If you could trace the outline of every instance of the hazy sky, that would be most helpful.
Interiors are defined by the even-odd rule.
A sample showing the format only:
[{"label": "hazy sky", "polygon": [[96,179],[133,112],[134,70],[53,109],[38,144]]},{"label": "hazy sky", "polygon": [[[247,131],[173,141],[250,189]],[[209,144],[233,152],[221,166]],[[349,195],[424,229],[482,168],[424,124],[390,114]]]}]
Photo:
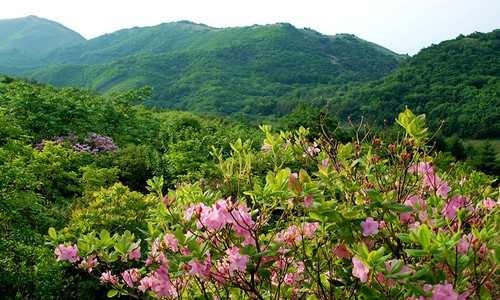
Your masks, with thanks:
[{"label": "hazy sky", "polygon": [[187,20],[215,27],[249,26],[255,24],[265,25],[280,22],[287,22],[299,28],[308,27],[324,34],[350,33],[364,39],[381,45],[401,54],[415,54],[421,49],[448,39],[452,39],[461,34],[469,34],[475,31],[487,32],[500,28],[500,0],[310,0],[304,1],[284,0],[164,0],[20,0],[3,1],[0,5],[0,20],[34,15],[58,22],[78,32],[88,39],[121,29],[139,26],[149,26],[172,21]]}]

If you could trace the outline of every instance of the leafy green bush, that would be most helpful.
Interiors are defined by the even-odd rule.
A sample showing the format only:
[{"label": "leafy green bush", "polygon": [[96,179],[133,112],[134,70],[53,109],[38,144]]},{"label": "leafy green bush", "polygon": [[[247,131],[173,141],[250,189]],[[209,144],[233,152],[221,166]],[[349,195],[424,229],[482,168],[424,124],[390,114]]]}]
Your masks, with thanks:
[{"label": "leafy green bush", "polygon": [[[212,187],[198,183],[181,185],[164,195],[162,178],[149,181],[150,197],[147,228],[143,233],[147,239],[138,239],[129,230],[113,234],[106,230],[94,231],[69,240],[52,227],[47,238],[56,249],[57,260],[68,260],[98,278],[110,288],[107,296],[128,295],[135,298],[168,299],[183,297],[195,299],[243,298],[248,299],[346,299],[352,297],[364,299],[483,299],[500,297],[498,286],[500,260],[499,211],[498,189],[492,188],[490,177],[478,172],[469,172],[458,165],[445,174],[436,170],[433,163],[440,159],[430,155],[424,115],[415,115],[408,109],[398,116],[397,123],[405,129],[398,140],[384,140],[372,133],[356,132],[356,140],[348,143],[336,143],[327,137],[309,142],[307,129],[301,128],[294,133],[272,134],[270,126],[261,126],[266,134],[263,150],[270,167],[264,179],[252,181],[247,176],[252,174],[253,149],[240,140],[231,145],[231,157],[219,160],[224,187]],[[109,203],[120,195],[110,194]],[[234,182],[244,189],[235,191]]]}]

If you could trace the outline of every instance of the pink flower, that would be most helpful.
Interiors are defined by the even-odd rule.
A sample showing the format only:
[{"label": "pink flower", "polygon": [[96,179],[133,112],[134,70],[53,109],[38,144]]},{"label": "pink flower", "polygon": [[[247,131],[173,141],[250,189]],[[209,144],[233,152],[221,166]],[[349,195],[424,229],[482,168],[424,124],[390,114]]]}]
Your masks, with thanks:
[{"label": "pink flower", "polygon": [[328,157],[324,159],[321,161],[321,166],[326,169],[329,163],[329,159]]},{"label": "pink flower", "polygon": [[73,263],[79,260],[80,258],[78,255],[78,249],[77,245],[73,246],[71,241],[67,247],[63,244],[60,244],[54,251],[54,253],[59,256],[58,257],[56,261],[67,260],[71,263]]},{"label": "pink flower", "polygon": [[195,205],[192,203],[190,203],[190,205],[188,209],[186,210],[184,218],[185,221],[190,221],[192,217],[195,213]]},{"label": "pink flower", "polygon": [[322,151],[318,148],[318,145],[315,141],[312,146],[310,146],[305,150],[307,151],[303,153],[303,157],[307,157],[308,156],[313,157],[318,153]]},{"label": "pink flower", "polygon": [[[141,250],[140,246],[139,246],[129,254],[129,259],[131,260],[135,259],[136,261],[140,261],[139,260],[141,256],[140,250]],[[137,244],[135,243],[136,242],[132,243],[132,247],[133,247]]]},{"label": "pink flower", "polygon": [[266,141],[264,141],[264,143],[261,148],[264,150],[269,151],[269,152],[272,151],[272,146],[266,144]]},{"label": "pink flower", "polygon": [[499,204],[497,203],[490,198],[489,197],[487,198],[483,201],[483,204],[484,208],[485,208],[490,211],[496,206]]},{"label": "pink flower", "polygon": [[178,250],[178,246],[179,242],[178,241],[174,236],[173,234],[166,234],[163,238],[162,246],[166,249],[169,249],[173,251],[173,252],[177,252]]},{"label": "pink flower", "polygon": [[93,255],[90,255],[84,259],[82,261],[78,266],[78,267],[83,268],[85,268],[89,273],[92,272],[93,267],[97,266],[98,264],[98,262],[95,254],[91,254]]},{"label": "pink flower", "polygon": [[417,172],[419,174],[423,174],[424,178],[422,188],[428,187],[430,192],[434,192],[438,195],[445,199],[447,198],[447,194],[451,189],[446,182],[442,180],[437,176],[435,175],[433,166],[430,163],[424,162],[419,165]]},{"label": "pink flower", "polygon": [[138,282],[140,278],[136,268],[135,268],[124,271],[122,274],[122,277],[125,283],[130,287],[134,287],[134,283]]},{"label": "pink flower", "polygon": [[466,236],[464,236],[460,238],[459,243],[456,249],[457,252],[461,254],[465,254],[469,251],[470,247],[470,245]]},{"label": "pink flower", "polygon": [[153,285],[153,278],[151,277],[146,277],[142,279],[141,278],[140,284],[141,285],[137,288],[144,293],[147,291],[145,290],[151,289]]},{"label": "pink flower", "polygon": [[188,263],[188,264],[191,268],[189,272],[190,275],[193,276],[199,275],[201,279],[204,279],[209,276],[210,272],[211,265],[206,263],[202,263],[197,260],[193,260]]},{"label": "pink flower", "polygon": [[377,234],[378,232],[378,225],[380,224],[371,217],[370,217],[365,220],[361,222],[361,226],[363,229],[363,236],[369,236],[373,234]]},{"label": "pink flower", "polygon": [[451,190],[451,187],[448,186],[446,182],[442,181],[441,181],[436,191],[436,195],[438,195],[442,197],[444,199],[448,198],[447,197],[448,192],[452,191]]},{"label": "pink flower", "polygon": [[304,223],[304,236],[311,239],[314,238],[315,232],[319,227],[319,223],[318,222],[314,222],[312,223]]},{"label": "pink flower", "polygon": [[369,270],[367,266],[360,260],[356,257],[353,257],[352,261],[354,266],[352,272],[353,275],[358,278],[364,283],[367,282],[368,278]]},{"label": "pink flower", "polygon": [[303,207],[308,208],[313,206],[313,202],[312,200],[314,195],[313,194],[309,194],[304,200],[303,205],[302,203]]},{"label": "pink flower", "polygon": [[233,247],[226,250],[227,255],[228,253],[229,268],[229,272],[238,271],[245,271],[246,269],[246,265],[249,259],[249,255],[243,255],[242,257],[240,249],[236,247]]},{"label": "pink flower", "polygon": [[340,259],[345,258],[350,258],[350,253],[345,245],[341,245],[334,250],[336,257]]},{"label": "pink flower", "polygon": [[112,284],[116,284],[118,283],[118,279],[117,276],[111,274],[111,271],[107,271],[107,272],[101,274],[100,280],[103,282],[108,282]]},{"label": "pink flower", "polygon": [[244,237],[247,239],[246,243],[250,243],[255,244],[255,242],[250,240],[251,234],[250,229],[253,227],[254,223],[250,215],[249,209],[245,203],[240,203],[238,208],[232,210],[228,215],[227,220],[228,224],[231,224],[231,228],[235,231],[237,237]]},{"label": "pink flower", "polygon": [[284,278],[284,281],[285,283],[290,285],[294,283],[296,279],[296,274],[292,273],[287,273]]},{"label": "pink flower", "polygon": [[445,285],[438,284],[434,286],[433,292],[433,296],[429,299],[432,300],[457,300],[459,299],[458,294],[453,291],[453,286],[445,281]]},{"label": "pink flower", "polygon": [[470,200],[469,198],[458,195],[454,195],[449,201],[449,202],[444,204],[441,210],[441,212],[446,218],[450,219],[454,219],[457,215],[457,211],[461,209],[462,208],[467,208],[465,209],[470,210],[474,209],[470,205]]}]

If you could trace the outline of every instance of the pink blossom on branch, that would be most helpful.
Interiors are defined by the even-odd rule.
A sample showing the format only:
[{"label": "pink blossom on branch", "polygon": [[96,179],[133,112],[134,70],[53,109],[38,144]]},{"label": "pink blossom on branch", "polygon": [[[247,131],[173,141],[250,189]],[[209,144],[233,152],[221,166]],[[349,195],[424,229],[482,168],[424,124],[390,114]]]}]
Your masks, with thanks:
[{"label": "pink blossom on branch", "polygon": [[365,220],[367,221],[362,221],[361,224],[360,224],[363,229],[363,236],[369,236],[373,234],[377,234],[378,233],[378,229],[379,223],[372,218],[373,217],[369,217]]},{"label": "pink blossom on branch", "polygon": [[132,288],[136,282],[139,282],[140,278],[136,268],[135,268],[124,271],[122,274],[123,281],[130,287]]},{"label": "pink blossom on branch", "polygon": [[235,271],[245,271],[246,269],[246,265],[249,259],[249,255],[241,255],[241,251],[238,247],[233,247],[228,249],[227,248],[226,252],[228,255],[229,268],[229,272],[231,273]]},{"label": "pink blossom on branch", "polygon": [[118,282],[118,277],[114,275],[112,275],[111,271],[107,271],[107,272],[102,273],[100,279],[103,282],[107,282],[111,284],[117,284]]},{"label": "pink blossom on branch", "polygon": [[368,278],[369,270],[367,266],[359,259],[357,257],[353,257],[352,261],[353,263],[353,267],[352,274],[356,277],[360,279],[363,283],[367,282]]},{"label": "pink blossom on branch", "polygon": [[313,202],[312,200],[314,196],[313,194],[309,194],[304,200],[303,205],[302,203],[303,207],[308,208],[313,206]]},{"label": "pink blossom on branch", "polygon": [[71,241],[67,247],[64,244],[60,244],[54,251],[54,253],[58,256],[56,261],[67,260],[71,263],[73,263],[81,259],[78,255],[78,249],[77,244],[73,246]]},{"label": "pink blossom on branch", "polygon": [[[134,260],[139,261],[139,260],[141,256],[141,252],[140,254],[141,247],[139,246],[129,254],[129,258],[130,260]],[[135,243],[136,242],[132,243],[132,247],[133,247],[137,244]]]}]

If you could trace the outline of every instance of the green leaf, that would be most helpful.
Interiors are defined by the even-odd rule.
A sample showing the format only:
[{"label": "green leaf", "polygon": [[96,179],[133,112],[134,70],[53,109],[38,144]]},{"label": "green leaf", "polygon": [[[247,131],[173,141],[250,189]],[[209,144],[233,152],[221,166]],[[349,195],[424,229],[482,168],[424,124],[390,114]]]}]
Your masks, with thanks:
[{"label": "green leaf", "polygon": [[367,189],[366,192],[369,198],[373,201],[383,202],[384,199],[382,195],[378,192],[372,189]]},{"label": "green leaf", "polygon": [[342,215],[337,211],[335,210],[329,209],[322,212],[323,216],[327,217],[329,221],[335,222],[338,223],[344,221],[344,219]]},{"label": "green leaf", "polygon": [[193,253],[195,252],[199,254],[201,248],[199,244],[196,240],[190,240],[188,243],[188,248],[189,252]]},{"label": "green leaf", "polygon": [[416,257],[427,255],[427,251],[418,249],[406,249],[404,250],[408,255]]},{"label": "green leaf", "polygon": [[50,227],[48,231],[49,236],[54,240],[58,239],[57,238],[57,235],[56,230],[52,227]]},{"label": "green leaf", "polygon": [[410,206],[408,206],[397,203],[392,203],[394,204],[390,204],[387,208],[392,211],[394,212],[401,213],[412,212],[415,210]]},{"label": "green leaf", "polygon": [[399,261],[393,266],[392,267],[390,271],[390,274],[396,274],[400,272],[403,268],[404,267],[404,263],[403,261]]},{"label": "green leaf", "polygon": [[265,280],[269,279],[271,277],[272,273],[267,269],[263,268],[259,268],[256,273],[260,276]]},{"label": "green leaf", "polygon": [[338,156],[345,159],[349,158],[352,154],[354,150],[354,148],[352,144],[350,143],[346,143],[348,144],[340,144],[338,148]]},{"label": "green leaf", "polygon": [[106,242],[106,244],[109,239],[110,239],[110,235],[108,231],[104,229],[103,229],[100,234],[100,237],[101,241]]},{"label": "green leaf", "polygon": [[485,286],[486,285],[482,285],[479,291],[480,300],[481,299],[490,300],[491,298],[492,300],[491,295],[489,291]]},{"label": "green leaf", "polygon": [[179,242],[181,245],[185,244],[186,240],[186,237],[184,233],[183,232],[182,228],[178,228],[178,229],[173,232],[173,233],[175,237]]},{"label": "green leaf", "polygon": [[430,245],[431,237],[430,231],[428,227],[424,224],[422,224],[418,229],[418,238],[420,243],[424,248]]},{"label": "green leaf", "polygon": [[323,222],[323,218],[321,214],[317,212],[311,211],[309,213],[310,217],[318,221]]},{"label": "green leaf", "polygon": [[110,298],[115,297],[119,292],[118,290],[114,289],[110,290],[109,290],[107,294],[107,297]]}]

